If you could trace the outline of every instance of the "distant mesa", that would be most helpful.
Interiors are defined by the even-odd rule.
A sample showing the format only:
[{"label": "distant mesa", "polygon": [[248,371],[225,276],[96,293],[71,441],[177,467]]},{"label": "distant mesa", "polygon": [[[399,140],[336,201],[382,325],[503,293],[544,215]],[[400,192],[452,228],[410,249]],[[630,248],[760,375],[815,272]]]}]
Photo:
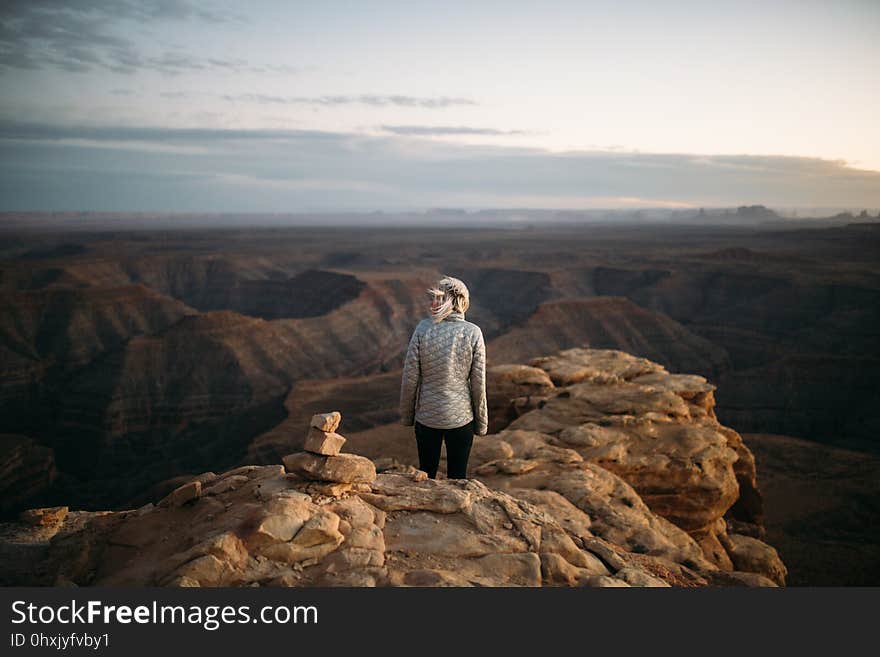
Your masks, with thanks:
[{"label": "distant mesa", "polygon": [[424,213],[427,215],[443,215],[464,216],[468,214],[466,210],[461,208],[446,207],[430,208]]},{"label": "distant mesa", "polygon": [[322,316],[356,298],[367,284],[352,275],[323,270],[309,269],[286,280],[274,280],[242,281],[237,301],[238,311],[244,314],[268,319],[289,318],[301,318]]},{"label": "distant mesa", "polygon": [[518,362],[560,349],[583,346],[618,349],[657,361],[665,366],[698,373],[716,380],[729,366],[729,359],[725,350],[693,332],[664,314],[647,310],[624,297],[603,296],[559,299],[542,303],[526,321],[489,342],[486,348],[496,362]]},{"label": "distant mesa", "polygon": [[[550,298],[552,291],[552,282],[549,273],[519,269],[511,269],[488,267],[480,268],[459,268],[456,273],[467,284],[475,304],[474,310],[483,309],[489,310],[503,329],[521,323],[535,311],[540,303]],[[472,311],[470,313],[479,325],[481,318]]]},{"label": "distant mesa", "polygon": [[367,284],[353,275],[318,269],[308,269],[288,278],[269,276],[249,278],[249,271],[236,269],[236,263],[225,263],[220,267],[208,268],[194,276],[184,271],[174,274],[175,280],[169,282],[167,292],[200,311],[229,310],[253,317],[265,319],[303,318],[322,316],[358,297]]},{"label": "distant mesa", "polygon": [[743,247],[733,247],[722,249],[704,254],[700,257],[710,258],[714,260],[728,260],[732,261],[741,260],[755,260],[760,259],[760,255],[750,249]]},{"label": "distant mesa", "polygon": [[87,253],[88,249],[85,245],[74,243],[64,243],[53,247],[29,250],[19,257],[23,259],[32,259],[30,260],[70,257],[81,255]]},{"label": "distant mesa", "polygon": [[753,205],[749,206],[741,206],[736,209],[736,216],[738,219],[748,223],[780,220],[782,218],[776,212],[762,205]]}]

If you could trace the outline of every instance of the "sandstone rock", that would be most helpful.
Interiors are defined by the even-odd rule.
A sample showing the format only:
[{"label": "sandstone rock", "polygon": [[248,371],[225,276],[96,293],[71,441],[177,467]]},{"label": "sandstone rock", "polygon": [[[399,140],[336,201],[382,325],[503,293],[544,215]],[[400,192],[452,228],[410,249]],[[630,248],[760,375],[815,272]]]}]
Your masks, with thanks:
[{"label": "sandstone rock", "polygon": [[[580,511],[587,504],[569,501],[564,476],[560,492],[511,487],[541,505],[490,488],[476,480],[419,480],[411,474],[384,473],[376,477],[368,492],[334,498],[314,497],[292,487],[300,484],[277,466],[219,475],[217,482],[245,476],[249,482],[223,488],[191,505],[159,506],[145,514],[126,512],[90,515],[82,529],[50,545],[50,562],[68,565],[49,574],[57,580],[60,575],[79,585],[247,586],[268,584],[286,586],[356,586],[390,585],[523,586],[550,585],[599,586],[626,585],[624,580],[607,577],[612,572],[630,568],[623,576],[634,585],[655,584],[665,571],[616,557],[615,548],[590,533],[596,523],[601,529],[614,524],[600,513]],[[605,486],[610,497],[632,494],[614,475],[605,471],[604,479],[595,476],[586,487],[584,479],[571,479],[583,492]],[[581,462],[567,463],[550,449],[550,458],[534,469],[515,475],[497,475],[516,480],[542,476],[540,468],[602,468]],[[515,443],[524,450],[542,450],[527,437]],[[545,509],[557,511],[564,525]]]},{"label": "sandstone rock", "polygon": [[487,402],[489,418],[489,433],[495,433],[501,430],[520,415],[535,407],[553,391],[554,385],[547,373],[539,368],[518,364],[504,364],[487,367]]},{"label": "sandstone rock", "polygon": [[536,460],[528,459],[513,458],[511,459],[503,459],[496,462],[496,468],[501,472],[514,475],[528,472],[537,467],[538,463]]},{"label": "sandstone rock", "polygon": [[196,480],[183,485],[177,488],[160,501],[158,506],[169,507],[176,507],[181,506],[189,502],[197,499],[201,496],[202,484],[200,481]]},{"label": "sandstone rock", "polygon": [[212,554],[208,554],[188,562],[177,570],[177,577],[185,581],[196,582],[198,586],[219,586],[221,582],[228,581],[234,577],[234,570],[231,565]]},{"label": "sandstone rock", "polygon": [[249,479],[254,480],[276,479],[280,476],[285,476],[285,471],[284,466],[275,464],[271,465],[259,466],[250,470],[248,474]]},{"label": "sandstone rock", "polygon": [[500,364],[487,368],[487,375],[491,380],[493,387],[504,393],[510,398],[518,396],[527,392],[546,393],[554,388],[554,384],[544,369],[520,364]]},{"label": "sandstone rock", "polygon": [[188,576],[178,576],[168,582],[166,586],[170,587],[187,588],[192,588],[201,587],[200,583],[196,580]]},{"label": "sandstone rock", "polygon": [[583,586],[601,588],[614,588],[629,587],[630,585],[624,580],[609,576],[598,575],[581,578],[578,582]]},{"label": "sandstone rock", "polygon": [[581,424],[567,427],[561,430],[559,437],[564,443],[576,447],[588,448],[603,447],[610,445],[616,445],[628,440],[628,436],[623,430],[614,427],[602,426],[594,422],[588,422]]},{"label": "sandstone rock", "polygon": [[718,570],[705,574],[712,586],[723,586],[727,587],[734,586],[757,587],[778,587],[777,583],[761,574],[741,571],[728,571]]},{"label": "sandstone rock", "polygon": [[[417,481],[426,480],[428,474],[412,465],[402,463],[391,457],[382,457],[384,458],[373,459],[378,473],[405,474]],[[475,443],[477,437],[475,435]]]},{"label": "sandstone rock", "polygon": [[372,485],[372,493],[358,493],[361,498],[374,506],[387,512],[403,510],[413,511],[422,510],[444,513],[453,513],[463,510],[470,502],[470,495],[465,491],[442,484],[435,480],[414,481],[410,478],[402,475],[383,474],[377,476]]},{"label": "sandstone rock", "polygon": [[[241,568],[247,561],[248,553],[241,539],[235,533],[227,531],[207,538],[188,550],[172,556],[161,566],[171,572],[178,576],[182,575],[180,567],[206,556],[213,556],[227,567],[231,569]],[[200,562],[202,567],[208,564],[214,565],[211,560]],[[202,581],[202,577],[195,577],[190,573],[190,577],[197,581]]]},{"label": "sandstone rock", "polygon": [[324,510],[320,510],[308,520],[296,534],[292,541],[296,545],[304,547],[309,547],[337,541],[343,537],[338,530],[340,518],[334,513]]},{"label": "sandstone rock", "polygon": [[[364,587],[373,587],[377,586],[377,578],[385,578],[381,568],[372,568],[375,572],[369,572],[365,569],[344,571],[338,572],[328,570],[320,580],[320,585],[325,586]],[[336,552],[328,557],[328,561],[334,558],[340,552]]]},{"label": "sandstone rock", "polygon": [[488,436],[474,436],[473,442],[470,455],[470,462],[477,464],[490,461],[509,458],[513,456],[513,448],[498,435],[490,435]]},{"label": "sandstone rock", "polygon": [[323,568],[332,573],[347,572],[357,568],[380,567],[384,565],[385,561],[384,549],[374,549],[361,546],[353,546],[349,547],[342,547],[325,558],[322,562]]},{"label": "sandstone rock", "polygon": [[385,547],[384,534],[382,530],[374,525],[370,526],[358,526],[352,527],[350,532],[346,537],[346,543],[354,548],[362,548],[377,551],[384,555]]},{"label": "sandstone rock", "polygon": [[62,523],[67,516],[69,511],[68,506],[55,506],[24,510],[20,513],[19,518],[23,523],[34,526],[48,527],[57,525]]},{"label": "sandstone rock", "polygon": [[580,567],[571,563],[558,554],[546,552],[540,554],[542,574],[543,578],[546,583],[555,585],[576,586],[582,581],[598,575],[608,575],[609,571],[597,560],[593,567]]},{"label": "sandstone rock", "polygon": [[266,515],[247,536],[246,540],[248,545],[251,549],[270,544],[290,541],[303,527],[311,517],[311,512],[307,507],[294,502],[283,507],[277,507],[273,510],[266,510],[272,515]]},{"label": "sandstone rock", "polygon": [[[574,349],[572,368],[558,362],[544,362],[567,387],[550,389],[553,396],[518,417],[501,433],[475,439],[471,457],[476,479],[432,480],[412,466],[390,458],[379,461],[380,475],[370,460],[353,454],[290,453],[280,465],[236,468],[205,482],[202,497],[194,504],[165,502],[147,512],[96,513],[48,547],[47,580],[99,585],[308,586],[639,586],[772,585],[766,576],[743,571],[758,570],[784,581],[784,567],[766,545],[727,531],[738,526],[730,514],[741,481],[752,485],[751,463],[738,435],[718,424],[712,411],[711,386],[700,378],[674,374],[619,353]],[[738,522],[748,527],[759,516],[743,513]]]},{"label": "sandstone rock", "polygon": [[305,440],[303,449],[308,452],[323,455],[338,455],[346,439],[337,433],[324,431],[311,427],[309,432]]},{"label": "sandstone rock", "polygon": [[591,534],[590,529],[591,521],[589,515],[577,507],[562,495],[553,490],[542,490],[527,488],[511,488],[506,491],[518,499],[525,500],[544,511],[553,518],[565,529],[567,533],[580,539]]},{"label": "sandstone rock", "polygon": [[415,569],[404,573],[395,573],[391,578],[392,583],[399,586],[426,587],[463,587],[472,586],[471,582],[466,578],[454,572],[445,570],[421,569]]},{"label": "sandstone rock", "polygon": [[521,586],[534,587],[542,585],[542,569],[540,556],[534,552],[514,553],[502,553],[487,554],[466,564],[459,572],[466,576],[470,576],[472,580],[485,579],[485,573],[493,573],[491,578],[505,586]]},{"label": "sandstone rock", "polygon": [[622,351],[606,349],[585,349],[575,348],[561,351],[557,355],[532,359],[528,364],[543,369],[548,373],[554,384],[565,386],[589,379],[600,381],[629,380],[645,374],[666,371],[662,366],[646,359],[636,357]]},{"label": "sandstone rock", "polygon": [[332,433],[336,431],[341,421],[341,413],[337,411],[332,411],[334,412],[313,415],[310,422],[310,426],[322,432]]},{"label": "sandstone rock", "polygon": [[556,521],[571,526],[572,506],[588,516],[589,535],[578,535],[582,541],[595,535],[626,550],[665,557],[674,562],[710,569],[714,567],[704,556],[699,546],[688,534],[663,518],[654,514],[627,483],[619,477],[598,465],[583,462],[567,463],[544,461],[536,468],[520,475],[494,474],[479,477],[490,487],[518,495],[529,489],[555,492],[571,503],[568,507],[556,504],[546,506],[549,512],[562,511]]},{"label": "sandstone rock", "polygon": [[326,505],[326,509],[333,512],[343,520],[347,521],[352,527],[369,527],[377,523],[378,510],[367,503],[357,496],[353,496],[347,498],[335,501]]},{"label": "sandstone rock", "polygon": [[609,570],[602,561],[589,551],[579,548],[565,530],[550,524],[544,526],[542,530],[540,550],[559,555],[569,563],[592,574],[609,574]]},{"label": "sandstone rock", "polygon": [[706,393],[712,392],[717,388],[703,377],[698,375],[680,374],[674,374],[658,370],[653,372],[628,379],[635,383],[648,386],[656,386],[674,392],[685,399],[696,403],[705,399]]},{"label": "sandstone rock", "polygon": [[[695,540],[702,550],[707,559],[721,569],[731,571],[735,569],[733,564],[728,554],[730,541],[723,528],[719,536],[714,527],[691,531],[691,535]],[[724,527],[722,519],[722,527]]]},{"label": "sandstone rock", "polygon": [[202,490],[202,495],[205,496],[219,495],[219,494],[234,490],[248,483],[249,479],[246,475],[234,475],[221,478]]},{"label": "sandstone rock", "polygon": [[729,535],[732,546],[730,557],[736,570],[760,574],[770,579],[780,586],[784,586],[787,574],[787,569],[781,560],[775,548],[755,538],[736,534]]},{"label": "sandstone rock", "polygon": [[549,436],[540,432],[510,428],[498,434],[513,450],[513,457],[522,460],[529,460],[546,461],[560,463],[575,463],[583,461],[583,457],[575,450],[563,447],[555,446]]},{"label": "sandstone rock", "polygon": [[519,534],[512,531],[495,531],[496,526],[491,533],[474,526],[474,523],[458,515],[442,519],[442,515],[424,511],[411,511],[410,513],[396,515],[388,518],[384,532],[387,550],[457,557],[475,557],[502,552],[523,552],[529,550],[529,545]]},{"label": "sandstone rock", "polygon": [[315,564],[335,550],[344,539],[341,532],[336,539],[329,542],[306,546],[292,543],[280,543],[269,546],[261,550],[261,555],[273,560],[288,564],[293,564],[297,562],[305,562],[311,559]]},{"label": "sandstone rock", "polygon": [[329,497],[340,497],[347,493],[354,491],[359,484],[345,483],[321,482],[309,482],[301,486],[303,491],[311,495],[319,495]]},{"label": "sandstone rock", "polygon": [[342,454],[335,456],[323,456],[305,452],[300,452],[283,457],[284,465],[290,471],[313,480],[337,482],[342,483],[371,483],[376,477],[376,471],[373,462],[364,457],[352,454]]},{"label": "sandstone rock", "polygon": [[612,545],[600,538],[592,536],[582,536],[579,537],[584,549],[598,557],[610,569],[615,572],[627,566],[628,562],[614,549]]},{"label": "sandstone rock", "polygon": [[[719,519],[732,516],[753,524],[760,524],[761,502],[754,474],[754,460],[737,433],[720,425],[714,417],[712,387],[703,377],[671,374],[661,367],[623,353],[606,350],[579,349],[532,361],[533,365],[546,368],[558,385],[565,385],[541,407],[516,419],[508,428],[497,435],[514,447],[514,458],[549,460],[534,444],[542,442],[549,448],[569,448],[581,457],[606,469],[626,480],[652,511],[692,534],[711,563],[726,569],[734,568],[714,528]],[[497,488],[499,476],[507,474],[496,464],[474,472]],[[518,445],[509,435],[521,431]]]},{"label": "sandstone rock", "polygon": [[615,573],[615,578],[621,579],[631,586],[648,587],[669,587],[669,584],[664,581],[650,575],[639,569],[631,567],[627,567],[620,570]]},{"label": "sandstone rock", "polygon": [[261,466],[257,465],[244,465],[222,473],[219,477],[221,479],[232,477],[241,476],[249,477],[251,473],[260,470]]}]

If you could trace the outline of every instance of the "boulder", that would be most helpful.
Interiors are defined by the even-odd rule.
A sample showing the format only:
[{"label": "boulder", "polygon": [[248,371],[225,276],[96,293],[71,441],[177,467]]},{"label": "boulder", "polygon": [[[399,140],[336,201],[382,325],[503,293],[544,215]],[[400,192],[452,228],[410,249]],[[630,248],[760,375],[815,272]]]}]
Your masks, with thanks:
[{"label": "boulder", "polygon": [[326,456],[304,452],[298,452],[284,457],[283,461],[286,468],[291,472],[312,480],[345,483],[371,483],[376,477],[375,466],[372,461],[364,457],[352,454],[341,454],[333,456]]},{"label": "boulder", "polygon": [[788,573],[775,548],[753,537],[735,534],[730,534],[730,558],[736,570],[759,574],[768,578],[780,586],[784,586],[786,577]]},{"label": "boulder", "polygon": [[56,506],[54,507],[46,507],[26,510],[21,512],[19,516],[20,520],[24,523],[33,526],[49,527],[62,523],[67,516],[69,511],[68,506]]},{"label": "boulder", "polygon": [[315,454],[332,456],[333,455],[338,455],[346,439],[337,433],[323,431],[311,426],[309,432],[304,442],[304,450]]},{"label": "boulder", "polygon": [[197,499],[201,496],[202,486],[201,481],[196,480],[182,485],[175,489],[159,502],[158,506],[169,507],[178,507]]},{"label": "boulder", "polygon": [[335,432],[341,421],[341,413],[337,411],[334,411],[329,413],[315,414],[311,419],[310,426],[324,432],[331,433]]}]

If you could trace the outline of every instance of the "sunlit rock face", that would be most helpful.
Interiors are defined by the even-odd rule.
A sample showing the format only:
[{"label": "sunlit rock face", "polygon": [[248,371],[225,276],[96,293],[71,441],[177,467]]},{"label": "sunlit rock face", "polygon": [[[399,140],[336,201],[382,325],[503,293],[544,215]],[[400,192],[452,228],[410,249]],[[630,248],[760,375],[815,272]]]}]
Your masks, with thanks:
[{"label": "sunlit rock face", "polygon": [[498,386],[520,397],[524,387],[534,387],[537,402],[495,433],[475,438],[468,480],[428,479],[424,472],[391,458],[371,459],[341,450],[347,439],[339,433],[342,412],[318,412],[302,430],[304,450],[284,456],[282,464],[242,466],[219,474],[208,472],[182,482],[165,496],[137,509],[115,512],[30,513],[45,520],[38,529],[19,527],[16,545],[39,544],[42,550],[29,550],[30,576],[45,584],[199,586],[249,585],[440,586],[629,586],[784,585],[787,571],[774,549],[762,541],[761,506],[751,456],[736,432],[719,424],[713,415],[713,387],[700,376],[670,374],[657,363],[614,350],[572,349],[497,372]]},{"label": "sunlit rock face", "polygon": [[[477,475],[492,488],[555,491],[576,507],[590,506],[583,492],[602,490],[598,484],[586,484],[586,462],[616,475],[633,489],[634,495],[625,496],[627,509],[636,509],[639,502],[683,532],[702,549],[700,557],[725,570],[735,569],[736,537],[743,531],[757,542],[749,546],[756,550],[763,534],[761,497],[756,482],[754,459],[737,432],[719,424],[714,414],[713,386],[700,376],[671,374],[657,363],[615,350],[570,349],[552,356],[533,359],[528,365],[545,370],[556,387],[553,394],[495,435],[477,439],[481,446],[475,449]],[[774,553],[766,558],[776,565],[764,569],[776,582],[784,582],[783,567]],[[659,542],[653,548],[640,541],[638,551],[658,551]],[[627,522],[621,525],[632,530],[634,522]],[[605,517],[619,518],[616,512]],[[487,453],[484,444],[493,446]]]}]

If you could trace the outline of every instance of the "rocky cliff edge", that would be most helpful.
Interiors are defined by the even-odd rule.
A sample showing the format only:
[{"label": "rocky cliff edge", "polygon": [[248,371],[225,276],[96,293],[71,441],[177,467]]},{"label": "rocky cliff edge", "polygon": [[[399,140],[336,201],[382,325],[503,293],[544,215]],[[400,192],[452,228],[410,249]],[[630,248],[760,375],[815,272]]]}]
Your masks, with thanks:
[{"label": "rocky cliff edge", "polygon": [[425,473],[389,458],[372,460],[340,451],[346,439],[337,433],[341,416],[336,412],[314,416],[303,451],[284,457],[284,464],[240,467],[223,473],[200,474],[154,504],[119,512],[70,512],[64,507],[24,511],[21,522],[2,527],[3,584],[134,586],[631,586],[784,585],[787,571],[774,548],[763,542],[762,503],[755,475],[754,459],[736,431],[719,424],[714,414],[713,386],[700,376],[670,373],[657,363],[614,350],[571,349],[526,363],[494,366],[489,373],[494,434],[475,438],[468,480],[427,479]]}]

